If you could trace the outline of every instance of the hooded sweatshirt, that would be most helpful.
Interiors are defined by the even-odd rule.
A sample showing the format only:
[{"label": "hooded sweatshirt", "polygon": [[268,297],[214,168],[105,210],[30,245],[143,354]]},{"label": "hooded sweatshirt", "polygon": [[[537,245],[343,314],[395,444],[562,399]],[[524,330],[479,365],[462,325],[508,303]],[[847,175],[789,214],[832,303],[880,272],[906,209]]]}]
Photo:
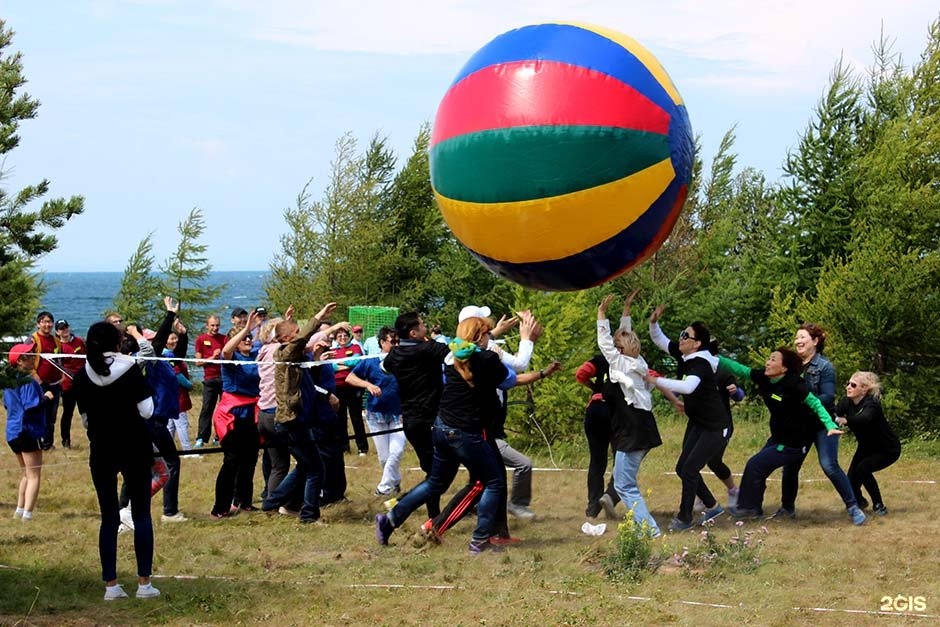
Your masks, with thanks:
[{"label": "hooded sweatshirt", "polygon": [[105,446],[123,447],[129,450],[135,449],[135,444],[142,444],[147,455],[151,453],[150,439],[145,421],[153,412],[152,391],[132,357],[115,353],[105,353],[106,358],[111,359],[109,375],[101,375],[95,372],[88,363],[78,372],[73,383],[79,410],[87,426],[89,439],[92,447]]}]

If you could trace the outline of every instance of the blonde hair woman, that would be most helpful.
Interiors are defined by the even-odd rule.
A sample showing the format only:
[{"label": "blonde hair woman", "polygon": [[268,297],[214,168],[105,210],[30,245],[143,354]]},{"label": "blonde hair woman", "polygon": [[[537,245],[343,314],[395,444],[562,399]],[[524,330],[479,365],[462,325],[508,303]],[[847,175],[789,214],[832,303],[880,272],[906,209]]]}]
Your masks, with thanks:
[{"label": "blonde hair woman", "polygon": [[858,447],[849,467],[848,477],[859,505],[863,508],[869,506],[861,491],[861,486],[865,487],[871,498],[874,513],[883,516],[889,513],[883,502],[879,486],[874,477],[874,472],[885,469],[899,459],[901,451],[900,441],[885,417],[880,401],[881,385],[878,377],[874,372],[860,371],[854,373],[846,385],[846,395],[836,407],[836,423],[850,427],[857,438]]}]

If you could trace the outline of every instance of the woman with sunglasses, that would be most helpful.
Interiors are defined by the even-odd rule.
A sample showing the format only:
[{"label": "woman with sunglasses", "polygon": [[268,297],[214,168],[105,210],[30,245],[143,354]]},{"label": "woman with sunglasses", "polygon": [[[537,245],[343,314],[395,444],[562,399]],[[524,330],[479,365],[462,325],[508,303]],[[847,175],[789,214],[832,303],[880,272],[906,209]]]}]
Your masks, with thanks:
[{"label": "woman with sunglasses", "polygon": [[881,406],[881,386],[878,376],[872,372],[860,371],[853,374],[846,386],[846,395],[836,407],[836,421],[839,425],[848,426],[856,436],[858,446],[849,467],[848,477],[859,506],[863,509],[869,505],[862,495],[861,486],[865,487],[872,500],[873,511],[881,517],[889,513],[883,502],[878,484],[874,477],[874,472],[885,469],[899,459],[901,451],[900,441],[887,421]]},{"label": "woman with sunglasses", "polygon": [[[794,340],[794,347],[802,362],[802,376],[808,388],[820,401],[831,417],[835,417],[835,386],[836,374],[834,366],[823,354],[827,334],[822,327],[813,323],[804,323],[798,328]],[[819,424],[813,442],[817,452],[820,467],[841,497],[854,524],[858,525],[864,523],[865,517],[859,508],[848,478],[838,463],[839,434],[830,435]],[[799,473],[803,460],[783,468],[781,492],[781,508],[774,514],[775,518],[793,518],[796,514],[795,503],[799,485]]]},{"label": "woman with sunglasses", "polygon": [[659,305],[652,313],[649,321],[651,339],[655,345],[675,358],[678,362],[677,379],[658,377],[651,378],[659,389],[682,395],[688,421],[681,452],[676,464],[676,472],[682,480],[682,491],[678,512],[667,529],[671,531],[687,530],[693,526],[693,507],[697,495],[706,507],[702,515],[703,523],[720,515],[724,512],[702,478],[701,471],[709,461],[722,453],[727,444],[731,420],[719,393],[716,375],[718,364],[717,343],[711,339],[709,330],[703,323],[695,321],[681,332],[678,341],[670,341],[657,323],[666,307]]}]

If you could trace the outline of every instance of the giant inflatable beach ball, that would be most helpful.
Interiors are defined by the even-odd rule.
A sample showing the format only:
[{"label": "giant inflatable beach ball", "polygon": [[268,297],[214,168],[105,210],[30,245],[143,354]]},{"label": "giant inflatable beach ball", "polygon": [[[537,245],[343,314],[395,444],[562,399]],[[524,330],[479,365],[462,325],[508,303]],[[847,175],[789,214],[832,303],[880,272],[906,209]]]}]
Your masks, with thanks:
[{"label": "giant inflatable beach ball", "polygon": [[668,236],[682,208],[691,178],[694,142],[685,106],[670,78],[652,54],[627,35],[597,26],[552,23],[528,26],[505,33],[482,48],[464,66],[446,92],[436,114],[430,146],[431,182],[443,216],[457,238],[479,261],[504,278],[531,288],[547,290],[577,290],[600,284],[623,273],[652,254]]}]

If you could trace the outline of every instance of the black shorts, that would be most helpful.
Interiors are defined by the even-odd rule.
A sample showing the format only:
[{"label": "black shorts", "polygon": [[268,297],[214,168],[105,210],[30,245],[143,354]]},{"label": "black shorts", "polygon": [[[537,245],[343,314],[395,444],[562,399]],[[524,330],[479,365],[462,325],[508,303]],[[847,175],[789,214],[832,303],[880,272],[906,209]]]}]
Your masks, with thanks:
[{"label": "black shorts", "polygon": [[9,446],[15,454],[34,452],[40,450],[40,440],[27,434],[23,433],[15,439],[8,442]]}]

